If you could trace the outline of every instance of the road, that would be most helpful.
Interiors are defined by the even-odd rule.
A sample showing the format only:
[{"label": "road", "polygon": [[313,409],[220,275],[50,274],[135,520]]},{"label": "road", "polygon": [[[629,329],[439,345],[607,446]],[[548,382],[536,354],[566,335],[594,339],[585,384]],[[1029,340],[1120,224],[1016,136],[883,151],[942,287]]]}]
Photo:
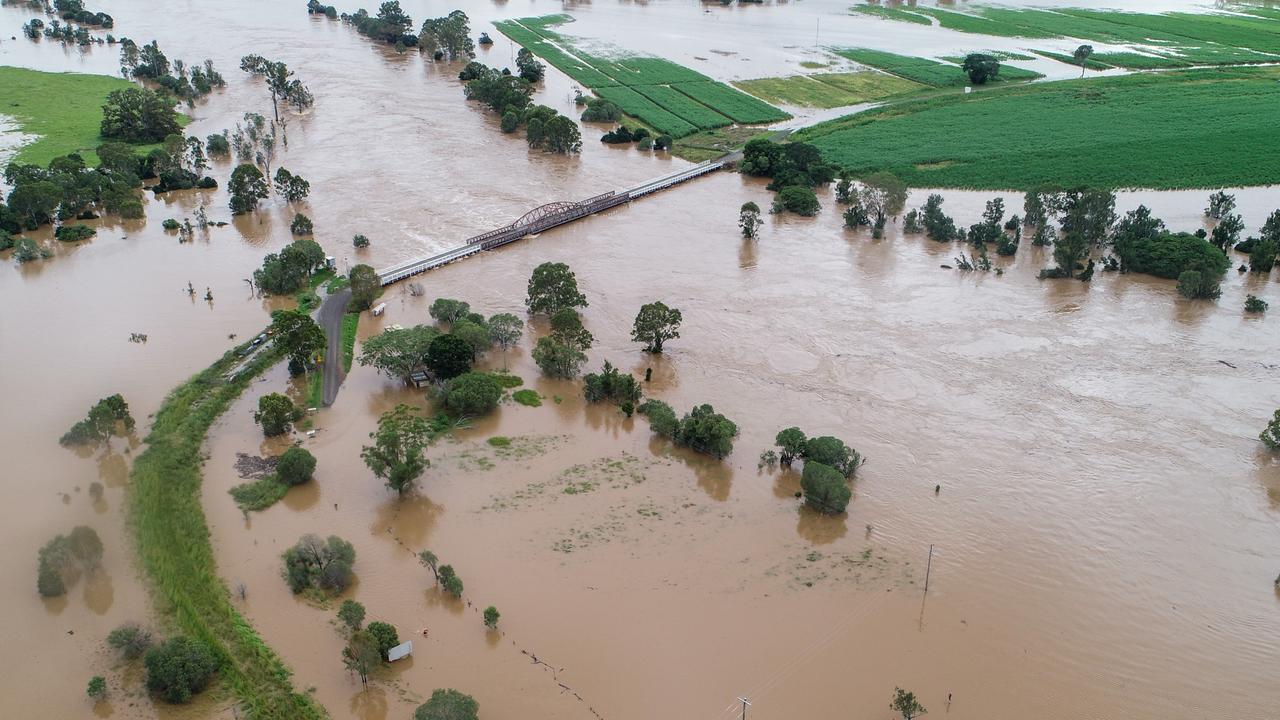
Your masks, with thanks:
[{"label": "road", "polygon": [[318,314],[318,323],[326,334],[327,342],[322,381],[322,404],[327,407],[333,404],[341,384],[345,377],[343,367],[342,322],[347,307],[351,299],[351,293],[348,288],[325,296]]}]

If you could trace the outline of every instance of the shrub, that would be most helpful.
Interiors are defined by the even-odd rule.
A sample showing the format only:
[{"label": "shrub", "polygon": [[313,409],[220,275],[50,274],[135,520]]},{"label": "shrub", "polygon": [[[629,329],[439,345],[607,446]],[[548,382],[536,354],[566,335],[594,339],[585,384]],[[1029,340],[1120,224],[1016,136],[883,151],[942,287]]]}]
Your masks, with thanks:
[{"label": "shrub", "polygon": [[366,612],[364,606],[360,603],[350,599],[343,601],[338,611],[337,616],[350,630],[355,631],[360,630]]},{"label": "shrub", "polygon": [[733,438],[739,433],[736,424],[714,411],[712,405],[704,404],[694,408],[681,420],[675,436],[675,441],[679,444],[699,452],[711,455],[717,458],[723,458],[732,452]]},{"label": "shrub", "polygon": [[1280,410],[1277,410],[1274,414],[1272,419],[1268,424],[1259,437],[1262,442],[1271,450],[1275,451],[1280,450]]},{"label": "shrub", "polygon": [[863,461],[862,456],[855,450],[837,438],[829,436],[809,438],[805,444],[802,456],[806,463],[815,462],[823,464],[840,472],[846,477],[852,476]]},{"label": "shrub", "polygon": [[148,651],[145,659],[148,689],[170,703],[186,703],[192,696],[205,688],[214,675],[218,667],[218,660],[208,645],[201,641],[180,636],[172,638],[165,643]]},{"label": "shrub", "polygon": [[435,689],[428,701],[416,709],[414,715],[414,720],[478,720],[478,703],[470,696],[451,689]]},{"label": "shrub", "polygon": [[106,680],[101,676],[93,676],[90,680],[87,687],[87,692],[88,696],[96,700],[105,697],[107,690]]},{"label": "shrub", "polygon": [[211,157],[227,157],[230,153],[230,144],[228,139],[225,135],[219,134],[210,134],[206,140],[206,153]]},{"label": "shrub", "polygon": [[513,393],[512,397],[519,404],[530,407],[539,407],[541,404],[541,397],[535,390],[529,389],[522,389]]},{"label": "shrub", "polygon": [[444,565],[439,567],[438,572],[438,579],[444,590],[455,597],[461,597],[464,587],[462,582],[451,565]]},{"label": "shrub", "polygon": [[75,224],[73,225],[64,225],[58,228],[55,232],[55,238],[60,241],[69,242],[73,242],[87,239],[92,237],[96,234],[96,230],[84,224]]},{"label": "shrub", "polygon": [[822,512],[839,514],[845,511],[852,495],[851,491],[844,476],[834,468],[815,461],[806,461],[803,470],[801,484],[806,503],[813,508]]},{"label": "shrub", "polygon": [[258,409],[254,414],[254,421],[262,426],[264,435],[269,437],[281,435],[289,432],[292,428],[292,423],[302,417],[302,411],[294,406],[293,402],[286,396],[280,393],[270,393],[259,398]]},{"label": "shrub", "polygon": [[663,401],[650,399],[640,405],[638,411],[648,418],[651,429],[660,436],[673,440],[680,423],[672,407]]},{"label": "shrub", "polygon": [[496,407],[503,394],[503,387],[491,374],[472,372],[468,372],[451,379],[446,383],[443,393],[444,404],[454,415],[476,416],[488,413]]},{"label": "shrub", "polygon": [[130,660],[140,657],[151,647],[151,636],[149,632],[134,623],[127,623],[112,630],[107,637],[107,644],[120,653],[123,658]]},{"label": "shrub", "polygon": [[291,447],[282,454],[277,462],[276,473],[280,481],[289,486],[295,486],[312,480],[317,462],[316,458],[307,450],[299,447]]},{"label": "shrub", "polygon": [[821,206],[813,190],[807,187],[795,185],[782,188],[775,198],[772,209],[775,214],[785,211],[790,211],[803,216],[812,216],[817,214]]},{"label": "shrub", "polygon": [[373,621],[368,624],[366,632],[377,641],[378,650],[384,661],[388,659],[388,653],[390,649],[400,644],[396,628],[391,624],[381,621]]},{"label": "shrub", "polygon": [[491,605],[485,608],[483,612],[483,618],[485,626],[491,628],[496,628],[498,622],[500,617],[500,614],[496,607]]},{"label": "shrub", "polygon": [[1230,262],[1223,252],[1206,240],[1187,233],[1161,233],[1117,239],[1115,250],[1126,270],[1151,274],[1170,279],[1178,279],[1185,271],[1192,270],[1217,278],[1230,267]]},{"label": "shrub", "polygon": [[1267,311],[1269,304],[1264,300],[1250,293],[1247,297],[1244,307],[1246,312],[1255,313],[1262,313]]},{"label": "shrub", "polygon": [[641,393],[641,386],[631,374],[622,374],[606,360],[600,374],[590,373],[584,377],[584,396],[588,402],[599,402],[605,400],[609,400],[619,403],[627,402],[636,403],[640,401]]},{"label": "shrub", "polygon": [[1179,275],[1177,288],[1180,295],[1189,299],[1215,299],[1221,295],[1221,291],[1217,279],[1212,275],[1195,270],[1186,270]]},{"label": "shrub", "polygon": [[174,231],[180,229],[180,223],[176,219],[172,218],[167,218],[162,222],[162,226],[165,230]]},{"label": "shrub", "polygon": [[355,248],[367,248],[370,244],[370,240],[362,234],[356,234],[353,238],[352,243]]}]

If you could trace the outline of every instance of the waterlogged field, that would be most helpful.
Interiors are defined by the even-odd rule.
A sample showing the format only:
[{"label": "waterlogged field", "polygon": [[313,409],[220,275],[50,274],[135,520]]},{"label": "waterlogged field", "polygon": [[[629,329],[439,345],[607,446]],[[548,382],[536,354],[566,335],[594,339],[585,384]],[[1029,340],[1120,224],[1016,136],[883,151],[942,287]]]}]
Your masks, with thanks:
[{"label": "waterlogged field", "polygon": [[871,101],[915,91],[927,87],[918,83],[885,73],[873,71],[859,71],[846,73],[826,73],[775,78],[764,78],[734,82],[734,85],[756,96],[771,102],[790,105],[823,108],[841,107]]},{"label": "waterlogged field", "polygon": [[1186,71],[992,89],[980,94],[946,96],[903,103],[814,126],[793,136],[816,144],[828,159],[855,173],[889,169],[916,187],[1012,188],[1064,186],[1180,188],[1270,184],[1280,181],[1280,145],[1275,142],[1274,118],[1280,114],[1280,98],[1275,89],[1280,70],[1256,68]]},{"label": "waterlogged field", "polygon": [[[925,58],[903,55],[865,48],[848,48],[833,50],[836,54],[864,65],[919,83],[936,87],[962,86],[970,82],[966,74],[960,66]],[[1002,64],[997,81],[1013,81],[1037,79],[1044,76],[1039,73]]]},{"label": "waterlogged field", "polygon": [[682,65],[660,58],[636,57],[605,57],[574,46],[571,41],[549,28],[573,20],[569,16],[560,14],[496,22],[495,26],[510,38],[606,99],[616,104],[627,114],[662,132],[678,138],[703,130],[710,130],[728,125],[730,121],[747,124],[767,123],[788,119],[789,115],[756,98],[741,92]]}]

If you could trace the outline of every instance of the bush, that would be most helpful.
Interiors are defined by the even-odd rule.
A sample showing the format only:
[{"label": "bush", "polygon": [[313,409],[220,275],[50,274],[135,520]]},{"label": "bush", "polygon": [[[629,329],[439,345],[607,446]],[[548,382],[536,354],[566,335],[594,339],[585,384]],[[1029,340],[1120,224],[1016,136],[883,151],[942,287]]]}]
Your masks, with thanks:
[{"label": "bush", "polygon": [[1250,293],[1247,297],[1244,307],[1246,312],[1255,313],[1262,313],[1267,311],[1269,304],[1264,300]]},{"label": "bush", "polygon": [[838,514],[845,511],[852,495],[844,475],[835,469],[819,462],[806,460],[802,474],[801,485],[805,500],[808,505],[821,512]]},{"label": "bush", "polygon": [[618,403],[631,402],[633,405],[641,400],[641,386],[631,374],[623,374],[606,361],[600,374],[591,373],[584,376],[584,396],[588,402],[599,402],[607,399]]},{"label": "bush", "polygon": [[206,152],[209,157],[227,157],[230,153],[230,144],[227,137],[221,134],[210,134],[206,140]]},{"label": "bush", "polygon": [[1229,268],[1230,262],[1223,252],[1206,240],[1187,233],[1161,232],[1157,234],[1117,239],[1115,250],[1126,270],[1150,274],[1169,279],[1179,279],[1184,272],[1193,270],[1216,279]]},{"label": "bush", "polygon": [[289,486],[295,486],[312,480],[317,462],[316,458],[307,450],[299,447],[291,447],[282,454],[277,462],[276,473],[280,481]]},{"label": "bush", "polygon": [[352,243],[355,248],[367,248],[370,244],[369,238],[361,234],[358,234],[353,237]]},{"label": "bush", "polygon": [[388,653],[390,649],[400,644],[396,628],[392,625],[388,623],[380,621],[373,621],[368,624],[366,631],[377,643],[380,655],[384,661],[388,659]]},{"label": "bush", "polygon": [[414,720],[478,720],[478,703],[470,696],[451,689],[435,689],[428,701],[416,709],[414,715]]},{"label": "bush", "polygon": [[147,688],[170,703],[184,703],[189,701],[193,695],[203,690],[215,674],[218,667],[218,660],[210,647],[201,641],[180,636],[171,639],[146,653]]},{"label": "bush", "polygon": [[107,644],[112,648],[118,651],[124,659],[131,660],[142,656],[151,646],[151,636],[149,632],[134,623],[127,623],[112,630],[107,637]]},{"label": "bush", "polygon": [[782,188],[774,200],[772,210],[775,214],[785,211],[790,211],[803,216],[812,216],[817,214],[821,206],[815,194],[811,188],[797,185]]},{"label": "bush", "polygon": [[461,597],[464,589],[463,583],[451,565],[444,565],[439,567],[438,572],[438,578],[441,585],[446,592],[456,597]]},{"label": "bush", "polygon": [[180,223],[176,219],[172,218],[166,218],[162,223],[162,227],[166,230],[171,231],[177,231],[180,227]]},{"label": "bush", "polygon": [[714,411],[712,405],[704,404],[694,408],[681,420],[675,436],[675,441],[679,444],[699,452],[711,455],[717,458],[723,458],[732,452],[733,438],[739,433],[736,424]]},{"label": "bush", "polygon": [[500,617],[500,614],[496,607],[491,605],[485,608],[483,612],[483,618],[485,626],[491,628],[496,628],[498,622]]},{"label": "bush", "polygon": [[365,608],[361,603],[348,599],[343,601],[337,613],[338,618],[353,632],[361,629],[365,615]]},{"label": "bush", "polygon": [[92,237],[96,234],[96,230],[84,224],[75,224],[59,226],[55,232],[55,238],[60,241],[69,242],[73,242],[87,239]]},{"label": "bush", "polygon": [[1280,450],[1280,410],[1277,410],[1274,414],[1272,419],[1268,424],[1259,437],[1262,442],[1271,450],[1275,451]]},{"label": "bush", "polygon": [[1179,275],[1177,288],[1180,295],[1189,299],[1215,299],[1222,294],[1218,283],[1214,276],[1195,270],[1187,270]]},{"label": "bush", "polygon": [[647,417],[651,428],[656,434],[669,439],[674,439],[679,423],[677,416],[671,406],[662,401],[650,399],[640,405],[637,411]]},{"label": "bush", "polygon": [[542,404],[540,395],[535,390],[529,389],[522,389],[513,393],[513,399],[519,404],[530,407],[538,407]]},{"label": "bush", "polygon": [[805,444],[802,456],[806,463],[816,462],[835,469],[847,477],[852,476],[863,461],[862,456],[855,450],[837,438],[829,436],[809,438]]},{"label": "bush", "polygon": [[292,423],[302,417],[302,411],[294,406],[293,402],[286,396],[280,393],[270,393],[259,398],[258,409],[254,414],[254,421],[262,426],[264,435],[268,437],[281,435],[289,432],[292,428]]},{"label": "bush", "polygon": [[580,118],[585,122],[616,122],[621,119],[622,113],[618,106],[613,103],[601,98],[594,98],[587,101],[586,108]]},{"label": "bush", "polygon": [[486,373],[468,372],[451,379],[446,384],[443,392],[444,404],[453,414],[463,416],[476,416],[485,414],[495,409],[503,393],[503,388],[496,378]]},{"label": "bush", "polygon": [[93,676],[89,682],[87,688],[87,692],[88,696],[96,700],[104,697],[107,693],[107,687],[105,679],[101,676]]}]

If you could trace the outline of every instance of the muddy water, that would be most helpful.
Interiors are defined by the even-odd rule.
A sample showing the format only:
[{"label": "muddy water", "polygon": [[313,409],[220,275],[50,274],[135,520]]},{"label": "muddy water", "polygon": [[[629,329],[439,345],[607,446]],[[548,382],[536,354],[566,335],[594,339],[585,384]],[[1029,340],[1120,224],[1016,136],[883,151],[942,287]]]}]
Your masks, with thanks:
[{"label": "muddy water", "polygon": [[[771,200],[759,183],[724,174],[423,277],[424,299],[392,289],[386,318],[361,323],[362,337],[388,322],[423,322],[432,297],[463,296],[485,312],[519,311],[528,271],[545,259],[571,262],[592,304],[585,316],[598,341],[590,362],[656,372],[648,392],[679,408],[710,401],[742,426],[737,452],[721,465],[684,455],[650,438],[645,422],[581,404],[574,385],[540,380],[528,359],[533,333],[506,360],[547,398],[539,409],[510,406],[436,449],[422,492],[397,503],[358,462],[359,447],[383,409],[423,399],[358,366],[306,445],[321,459],[318,481],[246,522],[228,498],[235,452],[264,452],[247,410],[258,394],[288,386],[279,370],[254,387],[212,435],[205,499],[223,577],[246,588],[245,612],[335,717],[401,717],[437,685],[474,693],[488,717],[718,717],[743,692],[766,717],[882,714],[894,685],[912,688],[935,714],[952,692],[956,717],[1267,717],[1275,697],[1280,471],[1253,438],[1275,406],[1276,333],[1238,311],[1247,292],[1278,302],[1273,283],[1230,274],[1218,303],[1182,302],[1167,281],[1099,274],[1092,285],[1034,281],[1047,256],[1027,246],[1001,276],[941,271],[959,249],[893,234],[882,242],[842,230],[829,195],[818,219],[770,218],[759,244],[736,237],[736,207]],[[135,689],[93,709],[80,693],[92,673],[136,689],[136,678],[106,657],[101,640],[112,626],[150,617],[119,516],[129,460],[124,443],[82,459],[55,440],[98,397],[122,391],[142,424],[170,388],[265,321],[269,303],[250,297],[242,280],[263,255],[287,243],[290,210],[278,202],[183,246],[159,225],[208,201],[212,219],[227,219],[224,193],[212,191],[149,201],[146,222],[103,222],[94,241],[58,248],[54,260],[0,272],[0,343],[5,353],[0,519],[7,528],[0,602],[16,621],[0,626],[0,644],[21,650],[24,664],[0,675],[0,706],[17,715],[151,717],[157,712]],[[289,62],[317,95],[317,110],[288,124],[290,147],[276,162],[310,179],[317,238],[340,262],[382,265],[442,248],[547,201],[583,197],[663,173],[682,162],[588,142],[580,159],[546,157],[497,132],[495,119],[464,103],[451,71],[373,47],[346,28],[285,6],[188,8],[198,35],[149,5],[113,6],[120,35],[158,39],[171,57],[214,58],[230,86],[193,110],[192,134],[218,132],[246,110],[269,111],[263,89],[233,72],[240,54],[271,51]],[[279,553],[304,532],[337,533],[357,544],[359,584],[349,593],[407,636],[429,627],[412,663],[399,665],[365,694],[341,668],[331,612],[295,601],[279,578]],[[868,455],[848,518],[818,518],[795,507],[796,476],[757,471],[755,458],[781,426],[841,435]],[[95,526],[107,545],[105,568],[55,603],[41,603],[32,589],[37,547],[79,523]],[[685,311],[683,334],[659,360],[642,357],[625,333],[638,305],[659,298]],[[0,62],[112,73],[114,53],[3,41]],[[1198,228],[1205,192],[1124,195],[1124,210],[1144,201],[1175,228]],[[442,599],[409,553],[425,546],[456,565],[472,607]],[[1273,189],[1238,192],[1251,232],[1279,202]],[[976,221],[987,195],[947,192],[947,208],[963,225]],[[489,19],[551,10],[513,3],[469,8],[478,32]],[[569,112],[570,82],[553,71],[538,100]],[[492,603],[504,612],[499,635],[484,631],[477,609]],[[499,457],[482,442],[494,433],[516,438],[513,456]],[[677,20],[700,5],[650,5],[646,14]],[[921,602],[922,564],[935,544],[929,600]],[[215,292],[212,306],[183,294],[187,281]],[[749,9],[800,26],[787,6]],[[27,15],[6,7],[0,18],[11,35]],[[416,19],[453,6],[405,4]],[[512,50],[500,37],[487,62],[500,63]],[[639,8],[584,6],[574,13],[634,12]],[[374,240],[363,254],[348,245],[357,231]],[[87,485],[107,485],[103,504],[89,502]],[[127,343],[130,331],[150,334],[146,346]],[[215,701],[191,714],[230,713]]]}]

